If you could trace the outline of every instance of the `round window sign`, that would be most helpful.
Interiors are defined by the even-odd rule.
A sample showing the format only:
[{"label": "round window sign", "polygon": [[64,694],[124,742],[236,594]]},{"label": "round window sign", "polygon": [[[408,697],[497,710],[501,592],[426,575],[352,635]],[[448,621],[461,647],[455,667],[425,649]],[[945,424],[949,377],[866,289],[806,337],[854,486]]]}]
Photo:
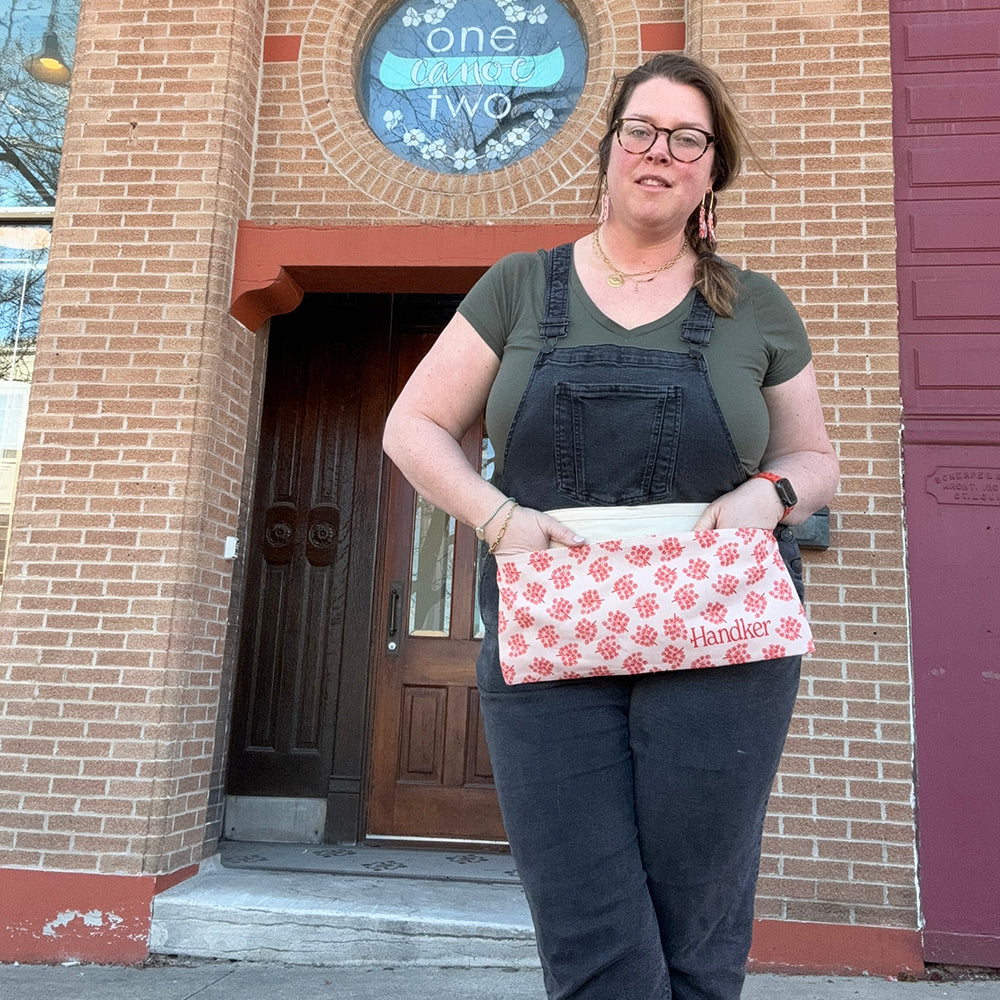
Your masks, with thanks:
[{"label": "round window sign", "polygon": [[498,169],[524,158],[553,137],[575,108],[585,81],[587,50],[580,26],[566,8],[552,0],[534,5],[500,0],[450,0],[421,4],[403,1],[383,19],[366,50],[361,70],[360,103],[369,127],[387,148],[408,162],[442,173],[481,173]]}]

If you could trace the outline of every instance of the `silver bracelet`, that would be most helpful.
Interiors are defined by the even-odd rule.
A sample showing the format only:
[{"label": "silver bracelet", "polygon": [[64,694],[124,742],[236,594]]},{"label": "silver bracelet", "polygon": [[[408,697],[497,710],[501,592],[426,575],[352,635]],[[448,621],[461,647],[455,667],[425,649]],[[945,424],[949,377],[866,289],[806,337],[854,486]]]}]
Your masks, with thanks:
[{"label": "silver bracelet", "polygon": [[490,516],[479,526],[475,528],[475,532],[476,536],[480,541],[485,540],[485,529],[490,523],[508,503],[517,503],[513,498],[507,496]]}]

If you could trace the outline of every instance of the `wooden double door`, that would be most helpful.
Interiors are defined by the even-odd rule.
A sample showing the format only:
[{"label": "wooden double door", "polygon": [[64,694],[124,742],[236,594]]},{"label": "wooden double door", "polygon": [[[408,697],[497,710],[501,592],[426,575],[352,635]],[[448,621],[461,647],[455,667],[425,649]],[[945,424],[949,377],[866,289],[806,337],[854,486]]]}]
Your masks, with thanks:
[{"label": "wooden double door", "polygon": [[[388,408],[406,379],[452,314],[457,300],[449,295],[308,295],[298,311],[273,320],[249,531],[227,782],[228,794],[327,800],[325,840],[335,843],[372,839],[484,843],[504,842],[504,835],[479,713],[474,668],[481,626],[476,605],[477,547],[473,532],[421,499],[381,452],[381,434]],[[489,471],[489,447],[478,427],[463,442],[470,460]]]}]

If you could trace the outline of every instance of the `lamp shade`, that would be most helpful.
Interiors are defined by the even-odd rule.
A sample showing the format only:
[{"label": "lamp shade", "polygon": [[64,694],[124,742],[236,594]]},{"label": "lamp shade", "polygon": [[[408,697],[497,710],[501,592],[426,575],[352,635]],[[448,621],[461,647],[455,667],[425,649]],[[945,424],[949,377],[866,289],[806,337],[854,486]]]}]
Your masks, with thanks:
[{"label": "lamp shade", "polygon": [[68,86],[71,76],[71,71],[63,59],[60,49],[57,35],[53,32],[46,32],[43,37],[43,42],[41,51],[26,58],[23,64],[28,73],[35,79],[48,84]]}]

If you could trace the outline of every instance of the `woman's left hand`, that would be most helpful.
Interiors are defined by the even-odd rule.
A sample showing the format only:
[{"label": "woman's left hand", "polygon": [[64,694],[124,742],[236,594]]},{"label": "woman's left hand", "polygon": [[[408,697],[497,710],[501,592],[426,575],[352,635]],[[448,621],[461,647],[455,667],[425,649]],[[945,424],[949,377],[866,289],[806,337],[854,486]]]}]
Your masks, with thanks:
[{"label": "woman's left hand", "polygon": [[743,527],[761,528],[771,532],[781,519],[784,509],[771,482],[763,479],[749,479],[737,488],[723,495],[708,506],[695,523],[694,530],[712,530]]}]

